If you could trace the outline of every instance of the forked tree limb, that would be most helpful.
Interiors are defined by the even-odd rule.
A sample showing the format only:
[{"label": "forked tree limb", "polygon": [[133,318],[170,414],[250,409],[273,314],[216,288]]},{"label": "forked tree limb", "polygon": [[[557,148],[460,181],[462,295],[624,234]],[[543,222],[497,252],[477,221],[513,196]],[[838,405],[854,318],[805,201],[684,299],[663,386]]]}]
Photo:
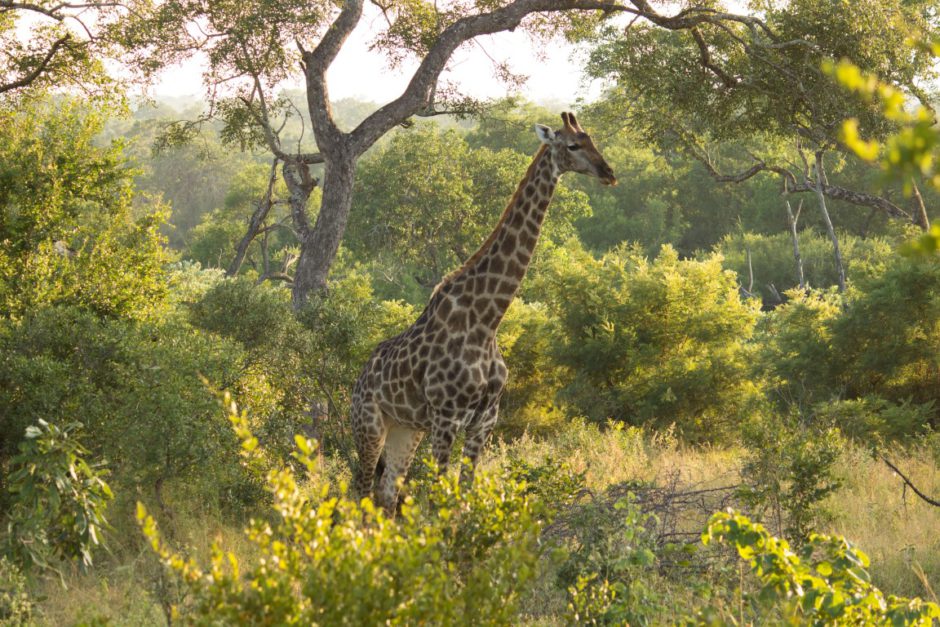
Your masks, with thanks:
[{"label": "forked tree limb", "polygon": [[926,495],[918,489],[910,479],[895,465],[884,455],[880,455],[882,461],[900,477],[906,485],[910,487],[914,493],[927,503],[936,507],[940,507],[940,501],[932,498]]}]

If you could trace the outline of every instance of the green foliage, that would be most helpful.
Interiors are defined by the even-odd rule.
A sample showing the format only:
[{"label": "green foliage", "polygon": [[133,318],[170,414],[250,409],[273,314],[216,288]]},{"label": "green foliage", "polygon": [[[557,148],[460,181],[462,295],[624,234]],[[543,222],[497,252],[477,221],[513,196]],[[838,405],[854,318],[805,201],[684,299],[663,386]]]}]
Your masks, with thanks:
[{"label": "green foliage", "polygon": [[231,505],[247,496],[245,480],[231,453],[236,445],[226,424],[217,417],[216,403],[200,380],[201,376],[220,389],[239,383],[241,354],[236,344],[200,332],[176,318],[158,323],[103,319],[73,308],[47,308],[14,323],[0,326],[0,434],[0,455],[9,454],[19,441],[16,435],[45,415],[65,415],[85,425],[86,443],[95,456],[109,459],[119,488],[156,487],[166,481],[186,479],[189,489]]},{"label": "green foliage", "polygon": [[651,588],[651,580],[655,578],[659,549],[650,529],[655,523],[655,515],[642,511],[632,493],[614,503],[611,509],[607,503],[591,503],[580,508],[569,523],[577,532],[576,544],[559,570],[560,583],[569,590],[570,610],[576,620],[608,624],[650,625],[654,623],[657,616],[668,615],[667,601]]},{"label": "green foliage", "polygon": [[27,580],[18,567],[5,556],[0,556],[0,626],[7,627],[12,627],[29,624],[34,608],[34,602],[31,598],[28,589]]},{"label": "green foliage", "polygon": [[868,556],[841,537],[812,534],[796,554],[788,543],[771,535],[763,526],[752,522],[744,515],[730,511],[714,514],[702,536],[702,544],[725,543],[732,544],[760,581],[760,591],[750,602],[758,617],[781,617],[786,624],[838,625],[861,625],[878,623],[900,625],[930,625],[940,617],[940,608],[934,603],[886,595],[870,583]]},{"label": "green foliage", "polygon": [[936,415],[936,410],[934,400],[924,404],[917,404],[907,399],[900,402],[893,402],[874,395],[854,399],[834,400],[827,403],[818,403],[813,408],[820,423],[834,426],[847,436],[865,445],[873,446],[886,441],[908,442],[924,434]]},{"label": "green foliage", "polygon": [[500,418],[497,428],[502,434],[519,435],[524,432],[536,434],[547,434],[559,428],[565,419],[564,413],[555,407],[555,398],[562,384],[561,370],[550,354],[554,321],[543,303],[527,303],[518,297],[511,304],[499,327],[497,341],[502,355],[511,374],[501,399]]},{"label": "green foliage", "polygon": [[740,302],[734,274],[722,269],[719,256],[700,261],[680,261],[674,251],[666,246],[652,263],[633,249],[620,248],[597,260],[574,242],[556,251],[535,281],[557,323],[555,341],[550,353],[565,370],[563,397],[571,402],[573,410],[600,422],[612,418],[633,424],[674,425],[689,440],[717,439],[726,434],[732,417],[750,407],[758,390],[748,378],[748,340],[753,333],[756,317],[754,305]]},{"label": "green foliage", "polygon": [[9,461],[4,486],[6,492],[3,522],[6,528],[1,535],[3,552],[25,568],[54,568],[50,558],[77,559],[86,567],[92,565],[92,552],[100,543],[99,535],[107,525],[105,514],[108,502],[114,497],[103,477],[108,474],[102,463],[89,464],[86,460],[90,452],[78,441],[80,423],[68,423],[61,427],[40,419],[37,425],[26,428],[25,439],[19,444],[19,453]]},{"label": "green foliage", "polygon": [[101,149],[93,140],[102,127],[102,119],[73,101],[57,104],[38,104],[19,112],[0,111],[0,241],[4,244],[0,253],[0,315],[18,317],[24,313],[49,304],[75,304],[109,316],[144,317],[158,309],[166,292],[162,267],[167,260],[159,230],[163,218],[159,212],[143,212],[133,204],[132,171],[124,164],[119,143]]},{"label": "green foliage", "polygon": [[[178,576],[188,592],[187,603],[174,611],[184,622],[195,624],[242,623],[263,620],[279,623],[357,625],[361,624],[434,622],[441,625],[463,622],[469,617],[485,624],[513,624],[518,597],[535,575],[539,551],[538,535],[541,526],[538,502],[525,495],[526,485],[506,476],[480,476],[471,490],[464,492],[456,478],[443,476],[431,486],[427,511],[407,499],[397,519],[389,519],[367,499],[357,503],[342,495],[330,497],[326,489],[318,495],[307,494],[290,468],[282,466],[267,473],[267,486],[273,497],[273,517],[253,523],[246,533],[258,554],[249,564],[215,547],[210,567],[204,568],[173,553],[161,539],[154,522],[142,505],[138,505],[138,519],[158,555]],[[242,442],[242,457],[248,464],[260,454],[257,441],[250,433],[247,417],[227,401],[230,417]],[[311,473],[317,473],[313,442],[297,435],[294,457]]]},{"label": "green foliage", "polygon": [[922,260],[897,259],[882,275],[863,284],[842,315],[832,325],[832,353],[838,383],[843,384],[850,398],[874,394],[899,402],[910,399],[918,405],[938,400],[937,382],[940,377],[940,262],[936,257]]},{"label": "green foliage", "polygon": [[838,430],[817,424],[814,416],[804,422],[794,417],[777,418],[769,417],[755,420],[745,426],[744,439],[749,449],[741,473],[745,484],[739,493],[749,505],[775,521],[795,543],[802,543],[819,524],[827,519],[828,513],[824,507],[825,500],[840,487],[841,481],[834,476],[834,467],[845,445]]}]

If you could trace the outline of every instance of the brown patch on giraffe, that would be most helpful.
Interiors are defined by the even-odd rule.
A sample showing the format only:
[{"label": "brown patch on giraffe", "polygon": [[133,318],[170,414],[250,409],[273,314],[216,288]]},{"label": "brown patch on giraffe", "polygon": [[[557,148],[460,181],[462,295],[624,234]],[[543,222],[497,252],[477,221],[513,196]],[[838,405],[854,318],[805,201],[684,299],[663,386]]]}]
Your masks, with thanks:
[{"label": "brown patch on giraffe", "polygon": [[525,268],[519,264],[513,259],[509,259],[507,264],[506,273],[508,276],[520,279],[524,276],[525,272]]},{"label": "brown patch on giraffe", "polygon": [[499,286],[497,292],[501,294],[513,294],[516,290],[518,286],[518,283],[507,281],[503,281]]},{"label": "brown patch on giraffe", "polygon": [[517,242],[516,236],[510,233],[505,233],[501,245],[500,249],[503,255],[510,255],[512,251],[516,248]]},{"label": "brown patch on giraffe", "polygon": [[442,298],[437,308],[437,314],[445,318],[448,316],[452,309],[452,304],[450,298]]},{"label": "brown patch on giraffe", "polygon": [[447,328],[451,331],[458,331],[466,329],[466,311],[454,311],[448,319],[447,324]]},{"label": "brown patch on giraffe", "polygon": [[504,267],[504,261],[500,258],[494,257],[490,259],[490,272],[498,275],[503,273]]}]

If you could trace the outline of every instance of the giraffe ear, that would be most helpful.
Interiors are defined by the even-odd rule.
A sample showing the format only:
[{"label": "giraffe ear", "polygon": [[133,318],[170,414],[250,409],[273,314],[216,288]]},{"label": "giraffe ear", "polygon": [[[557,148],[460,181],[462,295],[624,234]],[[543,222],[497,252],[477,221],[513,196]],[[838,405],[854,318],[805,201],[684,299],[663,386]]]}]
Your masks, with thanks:
[{"label": "giraffe ear", "polygon": [[553,130],[547,126],[538,124],[535,127],[536,134],[539,139],[542,143],[547,144],[551,142],[555,138],[555,134]]}]

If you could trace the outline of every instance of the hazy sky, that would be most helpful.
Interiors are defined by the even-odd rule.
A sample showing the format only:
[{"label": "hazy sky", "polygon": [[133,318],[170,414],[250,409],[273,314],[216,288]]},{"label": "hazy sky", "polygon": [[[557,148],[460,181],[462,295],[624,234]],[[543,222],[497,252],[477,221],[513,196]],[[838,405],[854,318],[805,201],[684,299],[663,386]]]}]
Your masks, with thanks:
[{"label": "hazy sky", "polygon": [[[442,76],[460,85],[463,92],[476,97],[497,97],[506,94],[506,87],[494,78],[494,67],[489,57],[501,62],[508,61],[515,72],[530,77],[520,92],[533,101],[558,101],[571,104],[578,96],[589,96],[597,92],[597,88],[582,88],[580,67],[570,59],[573,48],[561,41],[545,50],[544,58],[538,58],[532,42],[523,32],[515,32],[485,37],[458,50],[451,60],[451,73]],[[382,55],[367,50],[373,35],[383,24],[378,10],[367,4],[362,20],[329,70],[328,77],[331,99],[336,100],[347,97],[370,101],[384,102],[400,95],[417,64],[411,62],[396,70],[389,69]],[[157,96],[200,96],[204,94],[198,64],[191,60],[184,66],[167,70],[152,92]],[[284,86],[299,87],[301,83],[299,68],[297,84]]]}]

